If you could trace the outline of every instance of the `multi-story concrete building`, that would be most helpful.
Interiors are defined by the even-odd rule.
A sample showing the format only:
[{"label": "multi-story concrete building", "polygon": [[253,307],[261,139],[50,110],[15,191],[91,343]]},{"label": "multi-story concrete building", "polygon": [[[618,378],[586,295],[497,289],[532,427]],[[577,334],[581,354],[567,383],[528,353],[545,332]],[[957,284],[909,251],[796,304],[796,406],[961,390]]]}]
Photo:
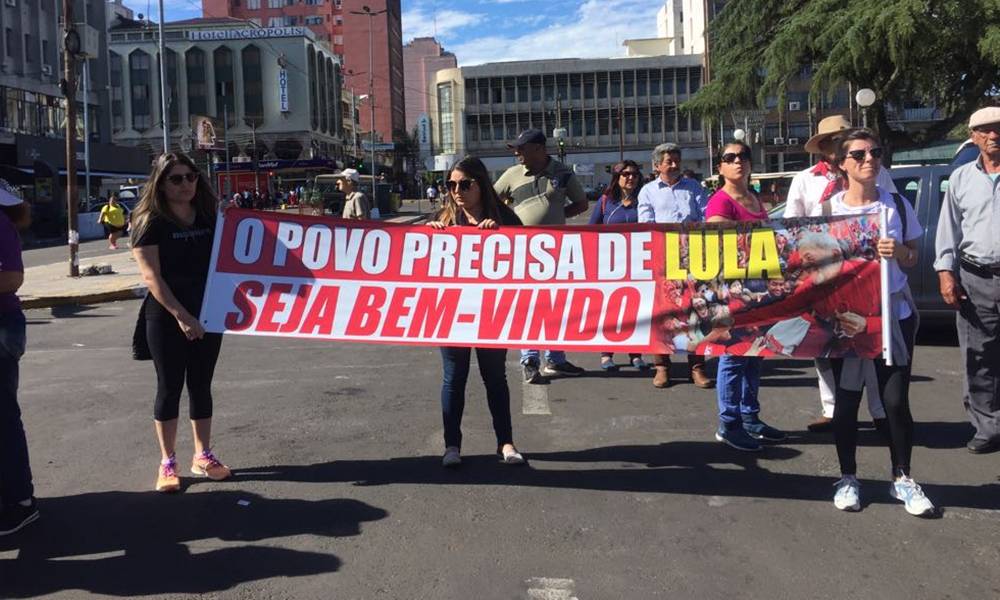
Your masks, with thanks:
[{"label": "multi-story concrete building", "polygon": [[404,68],[404,78],[406,90],[405,127],[408,134],[413,132],[421,116],[428,114],[430,85],[436,73],[441,70],[457,67],[457,59],[453,53],[445,51],[434,37],[418,37],[403,46]]},{"label": "multi-story concrete building", "polygon": [[[219,123],[216,134],[220,149],[214,157],[224,162],[214,167],[220,172],[249,171],[250,161],[235,159],[245,157],[267,160],[265,177],[282,176],[282,169],[294,170],[284,174],[285,179],[305,179],[305,169],[331,167],[336,159],[344,157],[341,97],[342,81],[340,60],[305,27],[256,28],[234,18],[180,20],[164,25],[168,111],[167,118],[171,148],[192,149],[196,138],[191,119],[200,116],[214,117]],[[150,155],[161,151],[163,124],[156,27],[142,22],[120,20],[110,33],[111,113],[113,134],[117,143],[141,147]],[[219,187],[245,188],[250,185],[244,178]],[[254,187],[260,185],[260,173],[253,180]],[[226,148],[231,162],[225,164]]]},{"label": "multi-story concrete building", "polygon": [[[65,186],[66,159],[65,142],[66,111],[64,98],[58,82],[63,78],[62,41],[62,2],[57,0],[4,0],[0,5],[0,152],[1,176],[15,184],[25,186],[24,191],[32,201],[37,231],[42,234],[54,233],[65,227],[64,218],[66,202],[60,190]],[[77,126],[80,142],[78,147],[79,195],[81,200],[87,198],[84,152],[84,120],[88,121],[92,172],[90,195],[96,196],[103,176],[133,175],[147,171],[148,163],[137,163],[110,146],[111,138],[107,107],[108,64],[105,3],[77,0],[74,5],[74,18],[88,56],[86,71],[82,59],[78,61]],[[89,75],[84,85],[84,73]]]},{"label": "multi-story concrete building", "polygon": [[[328,43],[335,54],[341,56],[346,87],[359,95],[369,94],[369,24],[372,29],[373,85],[374,89],[367,103],[373,96],[375,103],[375,129],[377,136],[386,141],[393,141],[393,132],[405,130],[405,105],[400,1],[394,0],[202,0],[203,16],[207,18],[230,17],[246,21],[260,27],[307,27],[314,35],[316,40]],[[371,132],[371,112],[367,104],[360,112],[360,130]],[[370,18],[363,14],[365,6],[374,12],[386,11]]]},{"label": "multi-story concrete building", "polygon": [[549,150],[554,156],[560,148],[553,137],[554,129],[566,129],[563,146],[567,163],[573,164],[585,182],[595,185],[607,183],[606,167],[617,162],[620,156],[638,161],[648,174],[651,148],[662,142],[674,142],[683,146],[685,166],[698,170],[708,167],[704,133],[700,121],[677,108],[700,88],[701,64],[699,56],[657,56],[653,57],[601,59],[565,59],[494,63],[439,71],[429,92],[435,160],[429,167],[439,171],[464,154],[478,155],[495,172],[515,163],[507,144],[526,128],[539,128],[550,137]]}]

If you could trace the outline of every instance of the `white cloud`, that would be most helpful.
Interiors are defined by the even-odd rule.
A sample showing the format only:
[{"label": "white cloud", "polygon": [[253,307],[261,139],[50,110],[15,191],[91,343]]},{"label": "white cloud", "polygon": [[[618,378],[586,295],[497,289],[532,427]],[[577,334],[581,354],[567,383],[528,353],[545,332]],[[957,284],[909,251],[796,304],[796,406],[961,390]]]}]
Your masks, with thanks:
[{"label": "white cloud", "polygon": [[[657,6],[648,0],[586,0],[574,12],[565,14],[563,18],[551,17],[550,24],[530,33],[514,37],[491,35],[476,37],[463,36],[460,42],[449,44],[449,50],[455,53],[460,66],[468,66],[492,62],[557,58],[592,58],[624,56],[622,41],[626,39],[656,37],[655,13]],[[477,31],[489,31],[499,29],[503,24],[486,21],[475,26]]]},{"label": "white cloud", "polygon": [[456,39],[465,35],[471,30],[470,26],[482,23],[486,16],[485,14],[465,12],[450,9],[438,10],[415,4],[411,9],[403,12],[401,16],[404,42],[408,42],[416,37],[426,37],[433,36],[441,40]]}]

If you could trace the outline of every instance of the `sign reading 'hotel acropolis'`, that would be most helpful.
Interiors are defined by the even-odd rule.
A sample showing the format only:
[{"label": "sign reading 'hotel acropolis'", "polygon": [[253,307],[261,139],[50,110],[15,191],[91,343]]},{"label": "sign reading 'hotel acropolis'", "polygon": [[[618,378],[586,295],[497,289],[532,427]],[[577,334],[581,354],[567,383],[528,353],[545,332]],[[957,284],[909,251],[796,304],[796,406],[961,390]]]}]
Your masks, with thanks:
[{"label": "sign reading 'hotel acropolis'", "polygon": [[210,30],[188,30],[188,40],[199,41],[230,40],[239,40],[309,36],[308,29],[304,27],[274,27],[270,28],[253,28]]}]

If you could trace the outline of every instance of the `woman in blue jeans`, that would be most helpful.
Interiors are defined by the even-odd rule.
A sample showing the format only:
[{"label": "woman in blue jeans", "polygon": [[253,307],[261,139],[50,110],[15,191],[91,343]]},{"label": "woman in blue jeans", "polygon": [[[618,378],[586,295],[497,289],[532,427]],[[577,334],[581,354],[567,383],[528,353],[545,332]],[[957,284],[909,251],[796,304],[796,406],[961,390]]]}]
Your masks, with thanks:
[{"label": "woman in blue jeans", "polygon": [[[513,211],[501,203],[493,187],[486,166],[478,158],[466,157],[451,168],[446,180],[447,193],[443,199],[443,206],[429,226],[440,230],[457,226],[468,226],[483,229],[497,229],[501,226],[520,226],[521,222]],[[442,347],[441,351],[443,362],[443,382],[441,395],[445,448],[442,464],[446,467],[455,467],[461,464],[460,450],[462,441],[461,422],[465,404],[465,389],[470,369],[472,347]],[[524,464],[525,460],[513,444],[510,407],[510,394],[506,379],[506,349],[475,348],[480,373],[483,379],[497,443],[497,451],[504,464]]]},{"label": "woman in blue jeans", "polygon": [[[760,420],[758,396],[762,358],[754,356],[740,356],[722,355],[719,361],[717,379],[717,393],[719,412],[719,426],[715,436],[717,440],[740,451],[761,451],[761,441],[783,441],[787,435]],[[752,153],[750,147],[741,141],[732,141],[725,146],[719,159],[719,173],[723,186],[710,197],[706,210],[706,221],[710,223],[729,223],[767,219],[768,215],[759,199],[749,188]]]},{"label": "woman in blue jeans", "polygon": [[26,340],[26,322],[16,293],[24,279],[20,240],[18,230],[26,228],[30,222],[30,207],[4,182],[0,180],[0,536],[11,534],[37,519],[39,515],[36,505],[26,439],[17,398],[19,378],[19,359],[25,350]]}]

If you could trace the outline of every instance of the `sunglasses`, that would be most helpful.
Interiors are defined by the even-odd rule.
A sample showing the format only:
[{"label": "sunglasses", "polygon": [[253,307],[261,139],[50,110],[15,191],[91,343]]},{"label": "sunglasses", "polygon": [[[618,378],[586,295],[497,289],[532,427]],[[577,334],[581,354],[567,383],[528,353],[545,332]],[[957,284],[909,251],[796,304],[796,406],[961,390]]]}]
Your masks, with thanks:
[{"label": "sunglasses", "polygon": [[864,162],[867,153],[874,159],[879,160],[883,155],[883,149],[879,147],[875,147],[868,150],[855,150],[847,152],[847,156],[860,163]]},{"label": "sunglasses", "polygon": [[166,177],[169,182],[174,185],[180,185],[185,180],[190,183],[194,183],[198,178],[198,172],[189,172],[185,174],[173,174]]},{"label": "sunglasses", "polygon": [[752,159],[752,155],[750,151],[745,150],[738,153],[726,153],[721,156],[721,161],[724,163],[730,164],[735,162],[738,157],[742,162],[748,162]]},{"label": "sunglasses", "polygon": [[467,179],[463,179],[458,181],[450,180],[446,182],[447,189],[452,192],[456,192],[456,189],[463,191],[468,191],[471,187],[475,180]]},{"label": "sunglasses", "polygon": [[619,177],[632,178],[637,178],[642,175],[637,171],[623,171],[619,173]]}]

